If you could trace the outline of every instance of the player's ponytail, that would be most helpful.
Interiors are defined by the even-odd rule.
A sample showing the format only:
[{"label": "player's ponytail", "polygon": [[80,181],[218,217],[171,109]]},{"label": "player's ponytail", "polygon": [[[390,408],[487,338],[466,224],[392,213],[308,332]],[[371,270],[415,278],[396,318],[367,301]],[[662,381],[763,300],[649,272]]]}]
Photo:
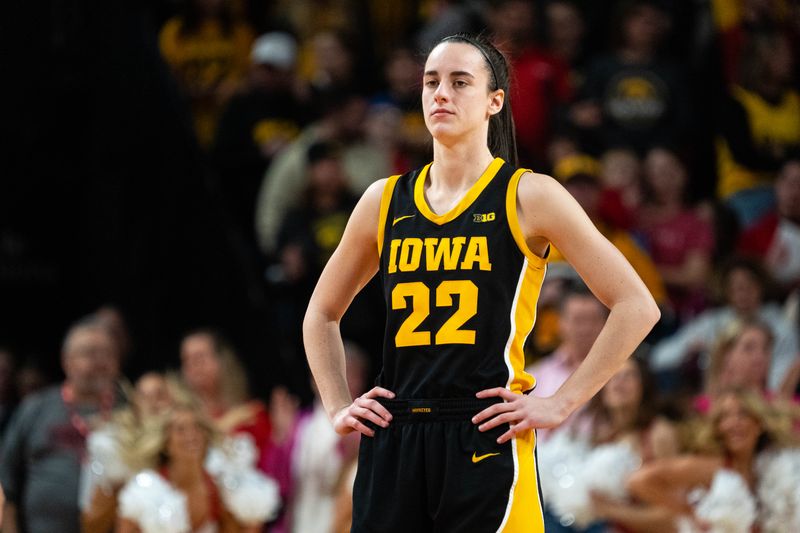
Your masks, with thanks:
[{"label": "player's ponytail", "polygon": [[518,167],[518,159],[514,124],[511,110],[510,87],[510,69],[509,64],[504,55],[487,39],[481,35],[475,35],[460,33],[442,39],[439,43],[450,42],[461,42],[470,44],[479,50],[485,59],[490,80],[488,90],[493,91],[501,89],[505,92],[504,104],[500,112],[490,118],[488,133],[488,146],[492,155],[503,158],[506,162],[515,167]]}]

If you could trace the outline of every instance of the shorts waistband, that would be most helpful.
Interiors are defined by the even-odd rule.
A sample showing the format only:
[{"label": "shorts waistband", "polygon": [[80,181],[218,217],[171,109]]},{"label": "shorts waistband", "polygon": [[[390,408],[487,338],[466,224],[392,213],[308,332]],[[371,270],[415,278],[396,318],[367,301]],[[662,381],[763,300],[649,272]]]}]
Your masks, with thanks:
[{"label": "shorts waistband", "polygon": [[474,398],[422,399],[393,399],[377,398],[378,402],[385,407],[393,416],[392,423],[404,423],[439,421],[465,421],[486,408],[497,403],[502,403],[503,399],[497,398],[480,399]]}]

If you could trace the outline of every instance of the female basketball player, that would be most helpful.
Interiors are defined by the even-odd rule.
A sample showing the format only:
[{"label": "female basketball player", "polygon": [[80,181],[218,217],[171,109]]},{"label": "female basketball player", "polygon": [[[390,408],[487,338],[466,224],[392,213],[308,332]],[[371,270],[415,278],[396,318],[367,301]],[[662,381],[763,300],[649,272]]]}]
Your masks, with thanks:
[{"label": "female basketball player", "polygon": [[[484,39],[460,35],[443,39],[429,54],[424,71],[422,101],[427,126],[433,137],[433,162],[422,169],[376,182],[367,190],[353,212],[341,242],[323,272],[309,304],[304,324],[304,338],[310,366],[326,408],[339,434],[357,431],[363,434],[354,493],[353,531],[445,531],[450,532],[543,531],[534,460],[535,428],[556,426],[597,392],[616,371],[659,318],[658,308],[634,270],[611,244],[603,238],[570,195],[552,178],[516,168],[514,129],[508,101],[509,71],[504,57]],[[599,299],[611,309],[608,321],[587,358],[553,397],[541,398],[524,394],[534,387],[534,378],[524,372],[523,344],[534,323],[536,303],[551,242],[566,256]],[[348,394],[339,322],[356,293],[380,270],[387,302],[387,323],[379,385],[354,401]]]}]

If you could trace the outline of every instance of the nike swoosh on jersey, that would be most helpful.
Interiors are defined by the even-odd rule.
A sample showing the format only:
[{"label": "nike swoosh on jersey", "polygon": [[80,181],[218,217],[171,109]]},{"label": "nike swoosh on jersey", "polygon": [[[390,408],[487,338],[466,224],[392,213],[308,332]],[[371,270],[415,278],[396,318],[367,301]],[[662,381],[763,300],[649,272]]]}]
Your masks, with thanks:
[{"label": "nike swoosh on jersey", "polygon": [[393,220],[392,226],[393,226],[398,222],[405,219],[410,218],[412,218],[416,215],[414,214],[410,214],[412,215],[407,215],[398,217]]},{"label": "nike swoosh on jersey", "polygon": [[500,455],[500,452],[490,453],[478,456],[477,457],[476,452],[474,452],[472,457],[472,461],[473,463],[477,463],[489,457],[493,456]]}]

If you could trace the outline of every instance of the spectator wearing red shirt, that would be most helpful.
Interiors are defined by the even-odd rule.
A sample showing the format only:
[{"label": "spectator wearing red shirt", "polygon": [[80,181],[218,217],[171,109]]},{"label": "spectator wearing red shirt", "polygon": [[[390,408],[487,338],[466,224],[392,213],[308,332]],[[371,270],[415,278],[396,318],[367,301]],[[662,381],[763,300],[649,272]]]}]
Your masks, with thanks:
[{"label": "spectator wearing red shirt", "polygon": [[510,90],[513,116],[516,128],[516,137],[520,160],[523,165],[539,166],[544,162],[555,119],[555,111],[560,105],[564,105],[573,97],[567,64],[550,52],[537,46],[530,38],[535,34],[533,3],[521,0],[500,0],[495,3],[489,14],[489,24],[494,35],[497,46],[509,57],[514,75]]},{"label": "spectator wearing red shirt", "polygon": [[789,289],[796,287],[800,281],[800,155],[787,161],[782,167],[775,184],[776,208],[765,215],[739,237],[738,250],[744,254],[763,258],[768,269],[777,282]]},{"label": "spectator wearing red shirt", "polygon": [[713,229],[709,220],[697,209],[688,206],[685,201],[685,191],[688,178],[686,168],[676,154],[664,148],[653,148],[647,155],[644,166],[644,183],[646,198],[638,214],[639,233],[644,237],[646,246],[667,288],[668,295],[678,319],[683,322],[701,312],[706,306],[706,287],[711,270],[711,262],[714,245]]},{"label": "spectator wearing red shirt", "polygon": [[271,425],[267,409],[263,403],[249,398],[246,375],[231,345],[219,334],[212,330],[200,329],[185,335],[180,347],[181,371],[184,380],[193,393],[197,395],[206,415],[213,420],[220,431],[227,435],[237,435],[246,434],[251,436],[259,457],[270,443]]}]

